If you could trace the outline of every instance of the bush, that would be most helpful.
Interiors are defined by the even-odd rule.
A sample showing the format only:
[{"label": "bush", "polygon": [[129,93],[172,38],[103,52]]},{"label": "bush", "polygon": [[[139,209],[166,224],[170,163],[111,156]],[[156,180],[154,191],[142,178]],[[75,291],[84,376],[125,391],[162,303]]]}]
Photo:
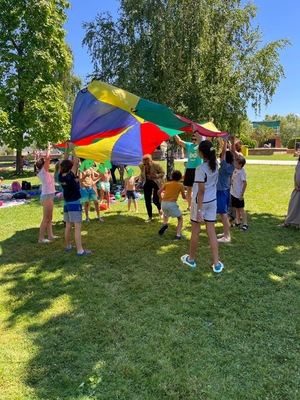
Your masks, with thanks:
[{"label": "bush", "polygon": [[287,147],[289,148],[287,149],[293,149],[295,148],[295,144],[296,142],[300,142],[300,138],[298,137],[299,138],[294,138],[289,140],[288,143]]},{"label": "bush", "polygon": [[253,139],[252,139],[247,136],[243,134],[241,134],[239,138],[243,145],[247,146],[249,148],[253,148],[257,147],[257,141]]}]

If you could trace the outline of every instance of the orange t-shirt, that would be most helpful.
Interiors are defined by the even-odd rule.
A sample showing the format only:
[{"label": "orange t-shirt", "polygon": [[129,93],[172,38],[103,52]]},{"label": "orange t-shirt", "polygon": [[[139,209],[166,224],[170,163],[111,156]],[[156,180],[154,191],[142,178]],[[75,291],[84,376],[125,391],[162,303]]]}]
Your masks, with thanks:
[{"label": "orange t-shirt", "polygon": [[172,181],[165,183],[162,189],[164,192],[163,201],[176,202],[178,198],[180,193],[183,192],[184,189],[183,184],[177,181]]}]

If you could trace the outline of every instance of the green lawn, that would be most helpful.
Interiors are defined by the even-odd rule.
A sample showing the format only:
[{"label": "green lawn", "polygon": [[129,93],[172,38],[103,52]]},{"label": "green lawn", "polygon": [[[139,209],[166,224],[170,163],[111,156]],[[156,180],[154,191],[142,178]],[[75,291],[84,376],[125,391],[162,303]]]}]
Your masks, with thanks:
[{"label": "green lawn", "polygon": [[258,156],[250,155],[246,158],[248,159],[253,160],[270,160],[289,161],[297,161],[297,158],[290,154],[275,154],[271,155],[260,155]]},{"label": "green lawn", "polygon": [[[210,268],[209,248],[205,234],[201,233],[198,263],[199,267],[192,272],[180,264],[180,256],[187,251],[188,241],[172,242],[175,226],[175,221],[163,238],[158,237],[159,221],[145,225],[145,206],[140,202],[140,214],[126,214],[126,205],[118,203],[105,216],[105,223],[100,224],[94,221],[83,227],[83,241],[94,253],[91,257],[79,258],[74,254],[64,254],[62,241],[43,246],[36,244],[41,213],[39,202],[34,200],[28,205],[0,210],[1,231],[0,286],[0,400],[85,400],[90,399],[127,400],[294,400],[299,399],[299,339],[296,328],[299,314],[299,279],[296,274],[300,264],[300,230],[284,229],[277,227],[285,214],[292,186],[294,167],[247,166],[249,186],[246,195],[250,228],[247,233],[234,230],[232,244],[219,250],[226,269],[221,275],[214,275]],[[59,202],[55,208],[55,233],[63,236],[62,206]],[[191,237],[187,214],[185,220],[185,234]]]}]

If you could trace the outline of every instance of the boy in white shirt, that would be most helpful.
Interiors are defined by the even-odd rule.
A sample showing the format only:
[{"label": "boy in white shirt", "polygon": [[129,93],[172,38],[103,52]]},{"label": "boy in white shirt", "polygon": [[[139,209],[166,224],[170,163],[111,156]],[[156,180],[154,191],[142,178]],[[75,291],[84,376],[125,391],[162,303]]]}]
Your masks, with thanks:
[{"label": "boy in white shirt", "polygon": [[235,225],[240,228],[242,223],[242,228],[245,232],[248,228],[247,219],[247,215],[244,209],[245,205],[244,199],[244,195],[247,185],[246,173],[244,169],[246,162],[245,158],[239,154],[235,161],[235,169],[232,176],[231,185],[231,191],[230,189],[232,207],[236,210],[236,218]]}]

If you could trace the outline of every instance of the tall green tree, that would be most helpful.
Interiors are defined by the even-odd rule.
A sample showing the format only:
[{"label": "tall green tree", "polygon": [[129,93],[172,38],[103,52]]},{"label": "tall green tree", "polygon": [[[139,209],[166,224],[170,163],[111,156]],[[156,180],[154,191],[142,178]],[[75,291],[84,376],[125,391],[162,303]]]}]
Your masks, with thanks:
[{"label": "tall green tree", "polygon": [[261,31],[252,24],[257,11],[253,4],[245,4],[240,0],[142,0],[121,0],[119,17],[116,21],[108,14],[99,14],[93,22],[84,24],[86,34],[83,43],[87,46],[94,65],[93,75],[120,86],[137,94],[168,105],[176,111],[199,121],[213,117],[218,127],[235,133],[245,118],[248,103],[258,112],[262,104],[269,103],[284,72],[279,60],[279,51],[288,43],[283,39],[263,45]]},{"label": "tall green tree", "polygon": [[69,2],[64,0],[49,0],[45,1],[27,0],[0,0],[0,112],[3,122],[0,127],[0,138],[2,142],[17,150],[17,173],[20,169],[20,161],[22,149],[33,142],[42,147],[49,141],[57,141],[63,139],[68,134],[70,126],[70,115],[67,101],[73,89],[77,84],[72,72],[72,56],[70,50],[65,42],[65,33],[63,26],[66,20],[65,10],[69,6]]}]

